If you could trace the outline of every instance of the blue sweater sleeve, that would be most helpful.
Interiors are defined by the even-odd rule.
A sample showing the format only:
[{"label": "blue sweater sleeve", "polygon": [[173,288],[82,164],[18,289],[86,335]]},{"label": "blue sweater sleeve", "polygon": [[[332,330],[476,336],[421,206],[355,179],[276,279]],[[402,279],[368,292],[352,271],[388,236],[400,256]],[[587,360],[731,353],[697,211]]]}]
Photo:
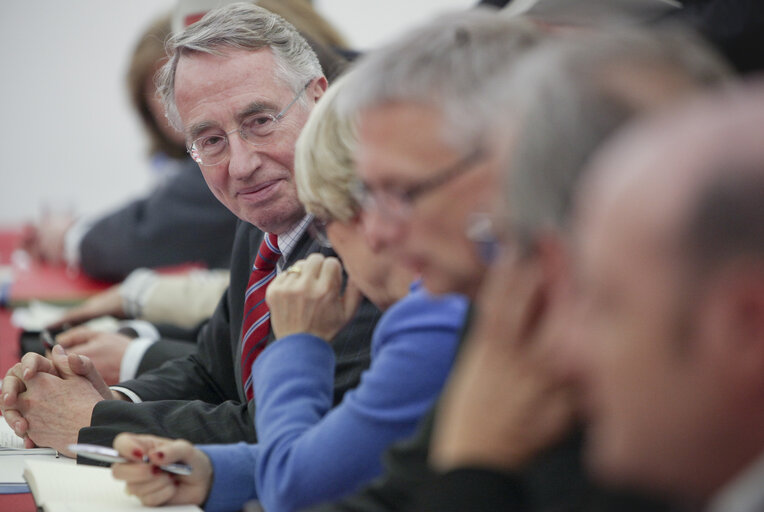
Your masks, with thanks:
[{"label": "blue sweater sleeve", "polygon": [[234,444],[214,445],[202,445],[196,446],[210,458],[213,468],[213,482],[208,498],[204,505],[205,512],[232,512],[241,510],[245,502],[258,498],[255,491],[254,472],[258,458],[259,446],[255,444],[241,443]]},{"label": "blue sweater sleeve", "polygon": [[321,339],[303,334],[290,336],[270,345],[256,361],[253,370],[257,406],[256,425],[260,444],[254,466],[256,491],[263,507],[270,512],[292,511],[316,503],[341,497],[381,473],[380,455],[391,443],[412,433],[418,421],[431,406],[440,392],[454,360],[459,333],[464,321],[467,300],[453,295],[436,298],[419,289],[392,307],[379,322],[372,343],[372,364],[362,377],[359,386],[347,393],[339,406],[331,410],[334,357],[329,345]]}]

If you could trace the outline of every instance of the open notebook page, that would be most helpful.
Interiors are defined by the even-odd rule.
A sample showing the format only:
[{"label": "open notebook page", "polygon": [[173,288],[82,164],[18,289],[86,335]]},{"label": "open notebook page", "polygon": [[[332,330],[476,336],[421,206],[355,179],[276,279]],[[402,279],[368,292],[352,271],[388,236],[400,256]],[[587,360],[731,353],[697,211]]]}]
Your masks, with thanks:
[{"label": "open notebook page", "polygon": [[[155,509],[150,507],[143,507],[135,496],[126,495],[124,482],[114,479],[109,468],[79,465],[67,466],[64,470],[54,462],[28,459],[25,463],[26,468],[24,473],[37,505],[47,512],[69,511],[74,512],[87,512],[94,511],[125,512]],[[157,509],[166,512],[197,512],[202,509],[192,505],[164,507]]]}]

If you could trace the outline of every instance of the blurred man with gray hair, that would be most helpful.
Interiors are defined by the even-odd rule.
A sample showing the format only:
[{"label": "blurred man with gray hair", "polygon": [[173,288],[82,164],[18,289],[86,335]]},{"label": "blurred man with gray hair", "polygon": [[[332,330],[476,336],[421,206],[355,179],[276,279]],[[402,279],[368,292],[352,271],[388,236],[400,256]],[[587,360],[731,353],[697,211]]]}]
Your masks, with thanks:
[{"label": "blurred man with gray hair", "polygon": [[[613,496],[589,484],[580,467],[580,437],[557,443],[568,431],[571,401],[535,358],[507,347],[541,345],[535,341],[505,339],[541,335],[524,329],[550,325],[562,287],[564,236],[572,191],[580,169],[593,149],[622,123],[643,111],[657,108],[704,86],[722,81],[726,67],[690,36],[646,32],[593,35],[576,34],[544,45],[479,88],[461,73],[461,57],[476,42],[470,33],[453,33],[458,43],[441,68],[432,64],[442,42],[421,32],[359,62],[355,79],[360,86],[344,100],[359,112],[359,174],[365,183],[366,231],[373,242],[398,252],[401,262],[422,273],[424,284],[434,292],[459,290],[475,296],[478,289],[490,282],[491,293],[479,303],[477,334],[494,335],[495,344],[469,343],[459,361],[460,370],[445,403],[430,457],[436,469],[445,472],[412,510],[491,509],[493,493],[462,486],[494,471],[517,470],[528,487],[522,503],[533,511],[574,504],[614,510],[645,510],[645,501],[625,496]],[[424,424],[416,440],[392,450],[389,474],[356,497],[324,510],[388,510],[411,505],[412,494],[433,476],[424,468],[431,423]],[[504,260],[496,274],[468,274],[468,268],[485,268],[479,255],[496,256],[497,240],[526,254],[528,269],[507,274]],[[491,222],[492,195],[479,185],[494,191],[506,169],[506,222]],[[548,413],[533,408],[553,390]],[[520,418],[522,426],[514,431],[506,429]],[[543,457],[536,458],[538,451],[551,445]],[[370,85],[373,76],[388,77]],[[506,250],[499,258],[512,261]]]}]

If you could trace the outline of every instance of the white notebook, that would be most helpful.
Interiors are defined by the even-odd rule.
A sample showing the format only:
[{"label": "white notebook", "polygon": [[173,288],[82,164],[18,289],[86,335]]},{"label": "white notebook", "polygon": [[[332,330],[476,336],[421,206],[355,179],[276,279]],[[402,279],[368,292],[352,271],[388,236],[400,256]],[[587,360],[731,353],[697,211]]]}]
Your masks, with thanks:
[{"label": "white notebook", "polygon": [[27,459],[25,463],[24,476],[28,483],[37,506],[45,512],[123,512],[149,510],[159,510],[167,512],[187,512],[202,511],[199,507],[193,505],[158,507],[143,507],[137,497],[125,494],[125,482],[113,479],[110,468],[80,465],[66,466],[65,468],[51,461]]},{"label": "white notebook", "polygon": [[38,448],[26,449],[22,438],[18,437],[1,415],[0,417],[0,494],[8,494],[29,492],[29,489],[23,477],[24,461],[31,457],[42,459],[52,460],[60,464],[69,462],[74,463],[74,459],[67,459],[63,457],[58,458],[55,450],[48,448]]}]

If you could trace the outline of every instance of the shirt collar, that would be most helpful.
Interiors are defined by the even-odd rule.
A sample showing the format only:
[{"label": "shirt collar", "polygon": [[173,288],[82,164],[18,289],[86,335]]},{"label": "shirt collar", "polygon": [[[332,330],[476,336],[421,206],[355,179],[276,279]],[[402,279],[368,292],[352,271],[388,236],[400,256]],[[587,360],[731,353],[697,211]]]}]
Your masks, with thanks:
[{"label": "shirt collar", "polygon": [[287,261],[298,242],[305,232],[313,219],[313,215],[307,214],[296,224],[291,229],[277,237],[277,243],[282,254],[277,263],[277,270],[282,271],[285,262]]},{"label": "shirt collar", "polygon": [[715,495],[708,508],[708,512],[756,512],[764,509],[764,452],[756,460],[745,469],[732,481],[723,487],[720,492]]}]

